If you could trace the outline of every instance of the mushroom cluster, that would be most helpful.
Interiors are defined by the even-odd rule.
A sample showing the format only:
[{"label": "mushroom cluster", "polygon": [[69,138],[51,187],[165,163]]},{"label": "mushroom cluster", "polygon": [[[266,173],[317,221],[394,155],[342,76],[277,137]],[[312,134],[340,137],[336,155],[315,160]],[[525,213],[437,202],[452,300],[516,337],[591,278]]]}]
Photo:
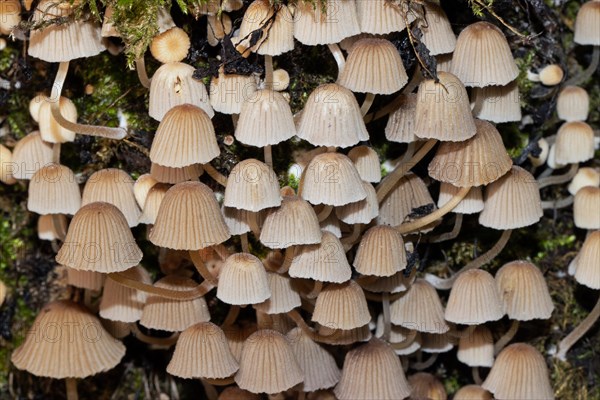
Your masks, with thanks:
[{"label": "mushroom cluster", "polygon": [[[457,361],[472,369],[472,383],[455,392],[454,399],[554,399],[548,366],[540,349],[514,339],[522,321],[548,320],[555,308],[543,273],[530,259],[514,260],[496,269],[492,262],[508,243],[513,231],[536,225],[548,209],[573,206],[575,226],[589,231],[583,247],[567,269],[579,284],[600,290],[600,173],[591,167],[578,168],[595,157],[594,131],[586,122],[590,101],[583,87],[562,85],[556,111],[564,123],[554,136],[537,140],[537,151],[517,162],[509,156],[497,124],[522,120],[517,80],[519,70],[503,30],[491,22],[477,22],[461,29],[457,37],[441,5],[387,0],[327,0],[321,8],[305,0],[293,3],[255,0],[247,6],[237,0],[211,1],[203,7],[208,45],[223,48],[221,63],[205,84],[186,61],[192,41],[166,10],[160,10],[158,34],[151,40],[150,53],[160,65],[150,78],[142,55],[135,63],[141,84],[148,89],[148,115],[159,123],[149,149],[150,169],[137,177],[120,168],[99,169],[86,179],[61,162],[61,145],[79,134],[122,140],[128,128],[79,125],[76,104],[61,95],[70,60],[97,55],[106,48],[103,38],[120,35],[108,4],[102,24],[72,18],[77,1],[43,0],[36,3],[33,21],[61,18],[67,22],[30,31],[29,56],[60,65],[50,94],[32,98],[29,112],[40,128],[19,140],[12,150],[0,145],[0,180],[7,185],[29,180],[27,210],[39,214],[38,235],[56,246],[56,263],[65,269],[69,289],[40,310],[31,333],[10,357],[14,366],[37,376],[66,380],[68,399],[77,399],[76,380],[106,371],[121,363],[129,337],[170,353],[166,373],[179,378],[201,380],[207,399],[253,399],[264,393],[279,399],[447,399],[446,389],[433,368],[440,354],[455,351]],[[327,45],[339,69],[336,80],[321,84],[308,94],[300,111],[292,113],[289,72],[274,68],[278,57],[301,46],[307,49]],[[464,222],[483,230],[498,231],[497,243],[453,272],[425,270],[428,249],[457,239]],[[229,114],[234,127],[231,142],[253,155],[236,163],[230,170],[215,167],[225,145],[213,117]],[[598,60],[600,41],[598,25],[589,37],[582,26],[600,19],[600,2],[583,4],[576,20],[575,42],[594,45],[594,63]],[[381,154],[370,141],[376,135],[403,146],[404,154],[383,175]],[[564,359],[568,350],[600,317],[600,299],[590,314],[558,347],[557,357]],[[408,36],[419,61],[408,70],[392,35]],[[231,51],[240,59],[260,60],[263,73],[231,71]],[[541,188],[569,183],[570,198],[542,201]],[[295,159],[283,153],[283,143],[301,143],[308,149]],[[156,247],[158,260],[145,260],[141,241]],[[390,103],[371,113],[377,94]],[[300,182],[290,187],[285,176],[294,172]],[[280,171],[278,157],[295,168]],[[0,281],[0,305],[9,289]],[[0,12],[11,8],[12,1],[0,1]],[[387,117],[384,130],[371,122]],[[239,10],[244,17],[238,22],[229,15]],[[416,40],[429,51],[420,53]],[[0,32],[7,33],[3,17]]]}]

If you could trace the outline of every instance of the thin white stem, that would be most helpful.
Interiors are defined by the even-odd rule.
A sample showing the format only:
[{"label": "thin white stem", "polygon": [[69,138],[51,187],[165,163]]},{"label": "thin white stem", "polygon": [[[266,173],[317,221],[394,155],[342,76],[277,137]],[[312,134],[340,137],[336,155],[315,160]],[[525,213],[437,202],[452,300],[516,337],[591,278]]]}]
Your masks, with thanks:
[{"label": "thin white stem", "polygon": [[66,388],[67,400],[79,400],[77,386],[77,382],[76,378],[66,378],[65,381]]},{"label": "thin white stem", "polygon": [[142,54],[142,56],[135,60],[136,70],[139,79],[142,86],[148,89],[150,88],[151,84],[151,80],[148,76],[145,64],[144,56]]},{"label": "thin white stem", "polygon": [[273,75],[273,71],[274,69],[272,56],[268,55],[264,55],[265,63],[265,76],[264,85],[265,89],[272,90],[274,86]]},{"label": "thin white stem", "polygon": [[496,355],[513,339],[519,328],[520,322],[517,320],[513,320],[509,329],[497,341],[494,346],[494,354]]},{"label": "thin white stem", "polygon": [[555,185],[559,185],[571,181],[576,174],[579,168],[578,163],[573,163],[570,167],[568,171],[563,174],[559,175],[550,176],[538,177],[537,181],[539,190],[548,186]]},{"label": "thin white stem", "polygon": [[597,69],[600,62],[600,46],[593,46],[592,59],[590,64],[583,72],[567,81],[564,86],[574,85],[578,85],[590,79]]},{"label": "thin white stem", "polygon": [[328,47],[332,54],[337,64],[338,68],[338,78],[345,65],[345,58],[338,44],[334,43],[332,44],[328,44]]},{"label": "thin white stem", "polygon": [[372,105],[376,95],[372,93],[367,93],[362,105],[361,106],[361,114],[363,117],[366,116]]},{"label": "thin white stem", "polygon": [[271,145],[267,145],[263,147],[264,153],[264,157],[265,165],[266,163],[269,167],[273,168],[273,164],[272,147]]},{"label": "thin white stem", "polygon": [[556,356],[559,359],[565,361],[567,353],[573,345],[585,335],[589,329],[591,329],[600,316],[600,296],[598,301],[588,316],[569,334],[560,342]]},{"label": "thin white stem", "polygon": [[382,337],[384,341],[389,342],[391,333],[391,317],[390,304],[389,293],[385,292],[382,295],[383,322],[383,337]]},{"label": "thin white stem", "polygon": [[226,187],[227,183],[227,178],[214,168],[210,163],[202,164],[202,165],[207,174],[214,180],[221,185],[221,186]]}]

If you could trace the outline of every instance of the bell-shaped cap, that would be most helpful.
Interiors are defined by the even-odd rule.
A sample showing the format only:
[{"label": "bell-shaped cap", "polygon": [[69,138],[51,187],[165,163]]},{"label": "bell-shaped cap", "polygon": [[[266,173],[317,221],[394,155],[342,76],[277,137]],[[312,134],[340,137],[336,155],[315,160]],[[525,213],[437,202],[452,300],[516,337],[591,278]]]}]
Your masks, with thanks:
[{"label": "bell-shaped cap", "polygon": [[496,321],[503,317],[504,313],[504,309],[501,295],[491,274],[483,270],[477,269],[462,272],[453,284],[445,311],[445,319],[450,322],[468,325],[477,325],[482,324],[488,321]]},{"label": "bell-shaped cap", "polygon": [[353,264],[357,272],[363,275],[369,275],[381,277],[391,276],[400,271],[405,270],[407,263],[406,254],[403,240],[401,234],[395,229],[389,226],[383,225],[379,225],[368,229],[361,239]]},{"label": "bell-shaped cap", "polygon": [[41,168],[32,176],[29,187],[29,194],[27,204],[27,210],[43,215],[50,214],[67,214],[72,215],[78,212],[81,205],[81,196],[78,184],[74,174],[68,167],[58,164],[50,164]]},{"label": "bell-shaped cap", "polygon": [[271,292],[266,271],[261,261],[256,257],[251,254],[245,253],[236,253],[227,258],[221,270],[219,278],[219,284],[217,290],[217,298],[228,304],[238,305],[255,304],[260,303],[271,297]]},{"label": "bell-shaped cap", "polygon": [[277,207],[281,206],[281,196],[279,190],[279,182],[275,173],[271,167],[264,163],[255,159],[246,159],[235,165],[228,176],[224,199],[224,206],[234,208],[255,212],[268,208]]},{"label": "bell-shaped cap", "polygon": [[348,330],[364,326],[369,323],[371,319],[363,289],[353,280],[340,284],[330,284],[324,287],[317,298],[314,311],[312,317],[313,321],[333,329],[339,329]]},{"label": "bell-shaped cap", "polygon": [[350,280],[352,273],[351,268],[347,260],[344,248],[339,239],[333,234],[329,232],[323,232],[322,241],[317,244],[298,246],[292,260],[289,272],[290,277],[299,278],[310,279],[322,282],[342,283]]}]

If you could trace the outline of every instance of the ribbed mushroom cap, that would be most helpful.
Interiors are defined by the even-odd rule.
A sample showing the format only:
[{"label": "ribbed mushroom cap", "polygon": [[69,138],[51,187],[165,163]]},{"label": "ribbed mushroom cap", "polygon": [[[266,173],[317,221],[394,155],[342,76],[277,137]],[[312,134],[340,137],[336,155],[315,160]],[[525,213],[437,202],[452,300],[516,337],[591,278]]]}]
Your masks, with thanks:
[{"label": "ribbed mushroom cap", "polygon": [[337,366],[334,357],[318,344],[312,340],[299,328],[295,328],[286,335],[289,341],[297,361],[304,374],[303,392],[312,392],[321,389],[331,388],[337,384],[341,376],[341,371]]},{"label": "ribbed mushroom cap", "polygon": [[453,349],[454,345],[451,337],[447,334],[421,333],[421,346],[420,350],[425,353],[434,354],[438,354],[445,353]]},{"label": "ribbed mushroom cap", "polygon": [[341,379],[334,391],[337,397],[341,400],[376,399],[403,399],[408,397],[412,391],[405,377],[399,358],[388,344],[378,339],[373,338],[368,343],[346,353]]},{"label": "ribbed mushroom cap", "polygon": [[287,338],[278,332],[266,329],[257,331],[249,337],[244,344],[241,357],[239,370],[235,376],[235,381],[240,387],[253,393],[263,393],[272,394],[284,391],[303,381],[304,375],[296,360],[291,346]]},{"label": "ribbed mushroom cap", "polygon": [[549,376],[549,372],[543,355],[532,346],[524,343],[516,343],[506,347],[498,356],[482,387],[492,392],[497,399],[521,399],[525,400],[542,399],[555,399]]},{"label": "ribbed mushroom cap", "polygon": [[[40,106],[38,117],[39,119],[39,131],[43,140],[50,143],[60,143],[71,142],[75,140],[75,132],[69,130],[58,124],[51,112],[51,100],[45,99]],[[61,96],[59,102],[59,108],[62,116],[67,120],[71,122],[76,122],[78,115],[77,110],[74,104],[70,99]]]},{"label": "ribbed mushroom cap", "polygon": [[600,188],[592,186],[586,186],[579,190],[575,196],[575,199],[573,209],[575,226],[579,228],[592,230],[593,229],[600,229]]},{"label": "ribbed mushroom cap", "polygon": [[[49,62],[60,62],[69,61],[74,59],[94,56],[102,52],[105,48],[101,41],[101,27],[92,22],[75,20],[62,24],[52,24],[41,29],[31,30],[28,54],[33,57]],[[64,2],[57,0],[42,0],[37,6],[33,13],[33,22],[37,24],[60,17],[68,17],[72,12],[71,4],[63,8]]]},{"label": "ribbed mushroom cap", "polygon": [[376,293],[383,293],[385,292],[394,294],[408,290],[413,281],[409,278],[404,276],[404,272],[401,271],[389,277],[382,277],[376,278],[371,276],[367,277],[361,277],[357,278],[357,283],[365,290]]},{"label": "ribbed mushroom cap", "polygon": [[[101,317],[106,319],[124,322],[137,322],[141,317],[143,307],[148,295],[145,292],[124,286],[108,277],[104,285],[104,289],[99,308],[99,313]],[[130,279],[148,284],[152,283],[149,273],[143,267],[139,265],[123,272],[123,275]]]},{"label": "ribbed mushroom cap", "polygon": [[391,322],[396,325],[421,332],[444,333],[450,329],[444,318],[444,310],[439,297],[434,287],[422,279],[416,279],[407,292],[391,304],[390,308],[391,316]]},{"label": "ribbed mushroom cap", "polygon": [[558,163],[556,160],[556,143],[552,143],[550,147],[546,161],[547,166],[553,169],[560,169],[566,166],[562,163]]},{"label": "ribbed mushroom cap", "polygon": [[256,315],[257,325],[258,329],[272,329],[284,335],[285,335],[295,327],[296,327],[294,321],[289,318],[286,313],[276,314],[268,314],[258,310],[256,310]]},{"label": "ribbed mushroom cap", "polygon": [[261,303],[271,296],[271,291],[269,287],[268,278],[264,267],[261,261],[256,257],[247,253],[238,253],[232,255],[227,258],[222,268],[219,278],[219,285],[217,289],[217,297],[222,301],[228,304],[241,305]]},{"label": "ribbed mushroom cap", "polygon": [[[391,327],[389,341],[391,343],[402,343],[409,339],[413,334],[411,330],[399,326],[393,325]],[[397,355],[410,355],[420,349],[420,334],[417,332],[412,341],[407,347],[396,349],[394,349]],[[383,314],[380,314],[377,319],[375,334],[375,336],[381,338],[384,333],[384,327]]]},{"label": "ribbed mushroom cap", "polygon": [[600,173],[596,170],[592,168],[588,167],[583,167],[578,170],[576,174],[572,179],[568,186],[568,190],[570,194],[575,195],[583,188],[587,186],[596,187],[600,187]]},{"label": "ribbed mushroom cap", "polygon": [[501,30],[489,22],[477,22],[468,26],[459,34],[453,56],[451,72],[461,80],[467,87],[483,87],[493,85],[506,85],[517,78],[519,71],[514,59],[507,41]]},{"label": "ribbed mushroom cap", "polygon": [[460,274],[452,287],[448,300],[445,312],[445,319],[450,322],[461,324],[472,325],[482,324],[488,321],[494,321],[500,319],[504,314],[504,309],[501,295],[499,291],[492,275],[483,270],[476,269],[466,271]]},{"label": "ribbed mushroom cap", "polygon": [[161,203],[171,186],[167,184],[161,183],[156,183],[150,190],[147,195],[146,200],[143,207],[142,214],[139,219],[139,223],[146,224],[154,224],[158,215]]},{"label": "ribbed mushroom cap", "polygon": [[133,189],[134,195],[137,203],[141,210],[143,209],[149,192],[152,187],[159,182],[148,173],[140,175],[134,184]]},{"label": "ribbed mushroom cap", "polygon": [[600,289],[600,272],[598,266],[598,260],[600,260],[600,231],[590,232],[578,254],[573,261],[575,271],[574,276],[578,283],[596,290]]},{"label": "ribbed mushroom cap", "polygon": [[575,22],[575,32],[573,42],[583,45],[589,45],[600,46],[600,4],[596,1],[588,1],[582,5],[578,11]]},{"label": "ribbed mushroom cap", "polygon": [[241,357],[243,346],[247,338],[252,334],[257,331],[257,326],[253,323],[251,324],[244,324],[243,326],[235,325],[229,325],[222,328],[223,329],[228,342],[228,344],[235,359],[239,362]]},{"label": "ribbed mushroom cap", "polygon": [[425,79],[419,86],[415,115],[414,135],[419,138],[431,138],[446,141],[458,142],[466,140],[474,136],[476,132],[476,128],[472,114],[468,96],[465,87],[457,77],[447,72],[439,72],[436,79]]},{"label": "ribbed mushroom cap", "polygon": [[204,173],[203,169],[200,164],[196,164],[180,168],[175,168],[163,166],[153,163],[151,165],[150,175],[158,182],[173,184],[184,182],[190,180],[195,180]]},{"label": "ribbed mushroom cap", "polygon": [[[483,210],[484,204],[481,186],[471,188],[466,197],[462,199],[459,204],[451,211],[458,214],[472,214],[477,213]],[[456,194],[461,190],[457,187],[449,183],[442,182],[440,186],[440,191],[437,204],[438,208],[444,205]]]},{"label": "ribbed mushroom cap", "polygon": [[71,268],[65,267],[67,272],[67,284],[80,288],[82,288],[97,291],[101,290],[104,284],[106,275],[105,274],[93,271],[86,271],[78,270]]},{"label": "ribbed mushroom cap", "polygon": [[459,389],[454,395],[453,400],[493,400],[493,396],[488,391],[477,385],[467,385]]},{"label": "ribbed mushroom cap", "polygon": [[387,34],[391,32],[398,32],[403,31],[406,27],[405,16],[410,24],[417,18],[414,10],[410,9],[403,3],[396,3],[385,0],[372,0],[370,1],[357,1],[356,4],[358,20],[359,20],[360,31],[364,33],[377,34]]},{"label": "ribbed mushroom cap", "polygon": [[532,225],[538,222],[543,214],[537,181],[527,170],[517,166],[513,166],[510,171],[496,181],[489,184],[484,191],[484,208],[479,215],[479,223],[484,226],[499,230],[514,229]]},{"label": "ribbed mushroom cap", "polygon": [[459,187],[465,187],[485,185],[502,177],[512,167],[512,162],[505,148],[498,130],[489,122],[476,119],[477,132],[475,136],[463,142],[443,142],[438,149],[435,156],[428,166],[429,175],[436,180],[449,183]]},{"label": "ribbed mushroom cap", "polygon": [[495,278],[497,285],[502,297],[505,311],[509,318],[514,320],[525,321],[533,319],[550,319],[554,306],[548,290],[547,284],[542,273],[536,266],[529,262],[525,261],[514,261],[506,264],[497,271]]},{"label": "ribbed mushroom cap", "polygon": [[[155,295],[149,295],[143,309],[140,324],[144,327],[172,332],[177,332],[182,331],[195,324],[202,322],[207,322],[211,319],[206,301],[203,297],[182,301],[170,299]],[[179,291],[185,291],[197,286],[197,284],[193,279],[175,275],[168,275],[153,283],[155,287]]]},{"label": "ribbed mushroom cap", "polygon": [[451,70],[451,66],[453,55],[453,53],[449,53],[447,54],[441,54],[436,56],[437,67],[436,70],[438,72],[452,72]]},{"label": "ribbed mushroom cap", "polygon": [[0,3],[0,35],[10,35],[14,27],[18,25],[21,21],[21,3],[17,0],[5,0]]},{"label": "ribbed mushroom cap", "polygon": [[279,190],[279,182],[277,176],[271,167],[264,163],[255,159],[246,159],[235,165],[228,176],[224,199],[224,206],[256,212],[267,208],[278,207],[281,205],[281,196]]},{"label": "ribbed mushroom cap", "polygon": [[356,168],[350,159],[343,154],[332,152],[316,155],[310,162],[306,169],[300,182],[299,191],[300,195],[306,200],[314,205],[323,204],[335,206],[341,206],[359,201],[365,199],[367,194],[362,185],[362,181]]},{"label": "ribbed mushroom cap", "polygon": [[48,96],[42,93],[39,93],[32,98],[29,103],[29,112],[33,120],[37,123],[39,123],[39,111],[42,104],[48,100]]},{"label": "ribbed mushroom cap", "polygon": [[191,104],[181,104],[173,107],[162,118],[155,135],[150,152],[150,158],[152,162],[160,165],[175,168],[185,167],[194,164],[204,164],[209,162],[220,154],[213,125],[207,113],[199,107]]},{"label": "ribbed mushroom cap", "polygon": [[369,136],[358,103],[352,92],[344,87],[334,83],[328,83],[320,86],[313,90],[306,102],[299,121],[297,134],[299,138],[303,139],[316,146],[334,146],[343,148],[355,145],[359,142],[368,140]]},{"label": "ribbed mushroom cap", "polygon": [[263,398],[259,394],[255,394],[242,389],[236,386],[227,386],[219,395],[218,400],[260,400]]},{"label": "ribbed mushroom cap", "polygon": [[207,186],[199,182],[184,182],[175,185],[168,190],[161,204],[155,224],[149,235],[149,240],[157,246],[180,250],[196,250],[222,243],[231,237],[221,214],[219,206],[212,190]]},{"label": "ribbed mushroom cap", "polygon": [[292,283],[289,277],[276,273],[268,272],[267,275],[268,285],[271,295],[268,299],[261,303],[253,305],[255,309],[268,314],[275,314],[286,313],[301,305],[301,299],[299,293],[292,287]]},{"label": "ribbed mushroom cap", "polygon": [[83,378],[112,369],[119,363],[125,353],[125,347],[121,342],[114,339],[102,326],[99,320],[86,309],[79,305],[70,301],[56,301],[45,306],[36,317],[33,330],[25,338],[24,342],[12,353],[11,361],[18,369],[25,370],[36,376],[49,377],[57,379],[70,378]]},{"label": "ribbed mushroom cap", "polygon": [[296,133],[293,117],[289,104],[282,94],[279,92],[267,89],[262,89],[256,91],[252,97],[244,98],[237,126],[235,132],[235,136],[241,143],[253,146],[260,147],[277,144],[293,137]]},{"label": "ribbed mushroom cap", "polygon": [[391,276],[400,271],[405,270],[407,263],[406,254],[403,240],[401,234],[395,229],[389,226],[383,225],[379,225],[368,229],[361,239],[353,264],[357,272],[363,275],[381,276],[379,277]]},{"label": "ribbed mushroom cap", "polygon": [[[423,180],[418,176],[412,173],[407,173],[398,181],[397,185],[383,200],[381,204],[377,220],[379,224],[384,224],[394,226],[399,225],[412,219],[411,215],[415,209],[427,206],[432,206],[432,212],[435,208],[435,204]],[[424,227],[421,231],[427,231]],[[429,224],[427,228],[432,227]]]},{"label": "ribbed mushroom cap", "polygon": [[322,282],[342,283],[350,280],[352,273],[351,268],[347,260],[344,248],[339,239],[333,234],[329,232],[323,232],[322,238],[321,242],[317,244],[307,245],[297,247],[289,271],[290,277],[310,279]]},{"label": "ribbed mushroom cap", "polygon": [[[243,17],[239,32],[239,37],[249,40],[255,31],[262,30],[255,45],[250,48],[250,50],[259,54],[264,55],[277,56],[294,49],[294,28],[292,16],[287,6],[283,4],[276,8],[272,6],[268,0],[254,0],[248,7]],[[276,11],[276,17],[272,17]]]},{"label": "ribbed mushroom cap", "polygon": [[[260,235],[260,242],[273,249],[280,249],[299,244],[315,244],[321,241],[322,234],[320,228],[318,219],[313,209],[308,202],[297,196],[284,196],[280,207],[269,213],[265,219]],[[301,225],[298,221],[302,221]]]},{"label": "ribbed mushroom cap", "polygon": [[213,77],[211,81],[210,102],[215,111],[227,114],[240,114],[244,100],[248,98],[255,98],[255,93],[257,89],[256,81],[253,75],[248,76],[231,74],[225,74],[221,67],[218,77]]},{"label": "ribbed mushroom cap", "polygon": [[556,137],[555,146],[555,161],[559,164],[565,164],[583,162],[594,158],[594,133],[592,129],[587,123],[578,121],[564,123],[559,129]]},{"label": "ribbed mushroom cap", "polygon": [[150,52],[155,59],[164,64],[174,62],[179,62],[186,58],[190,47],[190,39],[187,33],[182,29],[177,27],[173,27],[159,34],[153,38],[150,44]]},{"label": "ribbed mushroom cap", "polygon": [[49,214],[45,215],[40,215],[38,219],[37,227],[38,237],[41,240],[45,240],[50,241],[60,239],[60,235],[59,232],[66,232],[68,225],[67,220],[65,215],[61,214],[56,214],[54,215]]},{"label": "ribbed mushroom cap", "polygon": [[583,121],[587,120],[589,112],[589,95],[585,89],[577,86],[565,86],[559,93],[556,108],[559,119],[569,122],[576,121]]},{"label": "ribbed mushroom cap", "polygon": [[485,325],[479,325],[470,334],[461,336],[459,340],[457,355],[457,359],[463,363],[471,367],[491,367],[494,362],[494,341],[492,333]]},{"label": "ribbed mushroom cap", "polygon": [[408,78],[398,51],[392,43],[386,39],[370,38],[358,40],[351,48],[345,65],[340,74],[338,80],[339,84],[355,92],[379,94],[390,94],[398,91],[408,82]]},{"label": "ribbed mushroom cap", "polygon": [[473,102],[477,105],[473,115],[478,118],[496,123],[502,123],[514,121],[520,121],[522,117],[520,102],[520,96],[517,82],[514,81],[504,86],[487,86],[483,88],[473,88]]},{"label": "ribbed mushroom cap", "polygon": [[335,338],[335,341],[330,344],[333,345],[342,346],[349,345],[355,343],[361,342],[365,342],[369,340],[373,337],[368,324],[357,328],[347,330],[337,329],[333,329],[330,327],[318,325],[318,331],[319,335],[323,336],[327,336],[331,338]]},{"label": "ribbed mushroom cap", "polygon": [[219,326],[209,322],[202,322],[191,326],[184,330],[177,341],[173,356],[166,369],[169,374],[185,379],[200,378],[219,379],[231,376],[239,369],[238,363],[231,352],[225,334]]},{"label": "ribbed mushroom cap", "polygon": [[104,202],[115,205],[124,215],[130,227],[137,226],[141,213],[136,201],[133,189],[134,182],[127,172],[116,168],[110,168],[97,171],[89,177],[83,190],[82,201],[82,206],[95,202]]},{"label": "ribbed mushroom cap", "polygon": [[14,166],[12,159],[12,154],[10,150],[4,146],[0,144],[0,181],[6,184],[13,184],[16,182],[13,176]]},{"label": "ribbed mushroom cap", "polygon": [[105,319],[100,319],[101,322],[104,328],[108,331],[110,335],[117,339],[123,339],[128,336],[131,332],[131,324],[118,321],[107,320]]},{"label": "ribbed mushroom cap", "polygon": [[339,220],[334,212],[330,212],[327,218],[319,223],[321,230],[329,232],[335,235],[339,239],[342,237],[341,224],[340,220]]},{"label": "ribbed mushroom cap", "polygon": [[19,179],[30,179],[39,169],[53,162],[53,154],[52,145],[42,140],[39,131],[34,131],[19,140],[14,147],[12,155],[12,161],[15,167],[12,172],[14,178]]},{"label": "ribbed mushroom cap", "polygon": [[241,235],[251,231],[249,223],[249,219],[253,216],[251,216],[252,212],[231,207],[222,207],[221,209],[223,216],[225,222],[229,230],[232,235]]},{"label": "ribbed mushroom cap", "polygon": [[84,206],[76,213],[71,222],[65,240],[56,257],[58,263],[74,269],[84,270],[108,273],[124,271],[138,264],[143,255],[136,243],[123,215],[116,207],[108,203],[96,202]]},{"label": "ribbed mushroom cap", "polygon": [[456,46],[456,38],[446,14],[438,4],[432,3],[426,3],[424,6],[426,24],[421,29],[423,34],[422,41],[429,51],[429,55],[435,55],[452,53]]},{"label": "ribbed mushroom cap", "polygon": [[359,223],[369,224],[379,213],[379,208],[375,188],[370,183],[362,181],[362,185],[367,193],[367,197],[363,200],[335,208],[335,215],[343,222],[351,225]]},{"label": "ribbed mushroom cap", "polygon": [[50,164],[38,170],[33,176],[30,182],[27,206],[27,210],[40,214],[68,214],[73,215],[79,210],[81,203],[81,196],[77,182],[73,173],[68,167],[57,164]]},{"label": "ribbed mushroom cap", "polygon": [[415,122],[415,114],[418,94],[399,95],[398,108],[390,114],[385,130],[386,139],[393,142],[406,143],[410,143],[417,140],[414,132]]},{"label": "ribbed mushroom cap", "polygon": [[201,81],[193,79],[194,67],[180,62],[163,64],[154,74],[151,81],[149,103],[149,116],[158,121],[161,121],[167,112],[172,108],[178,105],[187,104],[191,104],[200,107],[211,119],[215,114],[210,104],[208,94],[204,85]]},{"label": "ribbed mushroom cap", "polygon": [[314,311],[312,317],[313,321],[330,328],[347,330],[357,328],[368,324],[371,319],[364,293],[361,287],[354,281],[351,280],[341,284],[330,284],[324,287],[317,298]]},{"label": "ribbed mushroom cap", "polygon": [[207,35],[207,40],[210,46],[216,47],[225,36],[231,33],[233,26],[231,19],[228,14],[224,13],[219,14],[221,15],[207,15],[207,25],[206,29]]},{"label": "ribbed mushroom cap", "polygon": [[352,148],[348,154],[348,156],[353,162],[360,176],[363,181],[375,183],[381,181],[381,167],[378,154],[372,147],[363,145]]},{"label": "ribbed mushroom cap", "polygon": [[430,373],[422,372],[418,372],[408,377],[408,382],[412,390],[410,398],[417,400],[424,399],[447,400],[447,394],[443,383]]},{"label": "ribbed mushroom cap", "polygon": [[[348,0],[329,0],[325,5],[325,10],[309,2],[297,2],[294,14],[294,37],[303,44],[312,46],[322,44],[338,43],[346,38],[360,33],[360,29],[356,9],[356,2]],[[331,20],[331,15],[335,15],[335,21]],[[343,20],[343,24],[338,22]]]}]

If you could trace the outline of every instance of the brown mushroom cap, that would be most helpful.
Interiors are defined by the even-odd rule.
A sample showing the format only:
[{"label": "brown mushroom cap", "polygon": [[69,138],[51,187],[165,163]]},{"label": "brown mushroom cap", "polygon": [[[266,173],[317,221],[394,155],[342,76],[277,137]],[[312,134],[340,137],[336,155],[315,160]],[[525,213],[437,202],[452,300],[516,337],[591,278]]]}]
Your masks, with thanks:
[{"label": "brown mushroom cap", "polygon": [[565,86],[559,93],[556,108],[559,119],[569,122],[574,121],[583,121],[587,120],[589,112],[589,95],[585,89],[577,86]]},{"label": "brown mushroom cap", "polygon": [[[254,0],[247,8],[242,21],[239,31],[239,37],[248,40],[254,31],[262,29],[262,32],[255,45],[251,47],[251,51],[264,55],[276,56],[294,49],[294,31],[293,18],[286,4],[282,4],[276,10],[268,0]],[[275,18],[272,17],[276,11]],[[270,18],[274,19],[270,22]]]},{"label": "brown mushroom cap", "polygon": [[452,287],[445,312],[445,319],[450,322],[469,325],[476,325],[491,321],[499,320],[504,314],[504,310],[501,295],[491,274],[483,270],[477,269],[466,271],[460,274]]},{"label": "brown mushroom cap", "polygon": [[[99,308],[99,315],[105,319],[130,323],[138,321],[141,318],[144,305],[147,299],[147,293],[131,288],[124,286],[110,278],[110,275],[106,280]],[[148,284],[153,283],[147,270],[139,265],[123,272],[123,277]]]},{"label": "brown mushroom cap", "polygon": [[445,333],[450,329],[444,318],[444,310],[440,299],[434,287],[422,279],[417,279],[403,295],[392,303],[390,307],[391,321],[393,324],[402,326],[409,329],[421,332]]},{"label": "brown mushroom cap", "polygon": [[573,42],[583,45],[589,45],[600,46],[600,4],[596,1],[588,1],[582,5],[578,11],[575,22],[575,32]]},{"label": "brown mushroom cap", "polygon": [[432,374],[424,372],[419,372],[408,376],[408,382],[412,389],[410,399],[418,400],[423,399],[447,400],[447,396],[444,384]]},{"label": "brown mushroom cap", "polygon": [[403,240],[401,234],[395,229],[389,226],[383,225],[379,225],[373,227],[366,231],[360,242],[353,264],[357,272],[363,275],[381,276],[379,277],[391,276],[400,271],[405,270],[407,263],[406,254]]},{"label": "brown mushroom cap", "polygon": [[360,286],[353,280],[340,284],[330,284],[325,286],[317,298],[314,311],[312,317],[313,321],[330,328],[347,330],[361,327],[369,323],[371,318],[364,293]]},{"label": "brown mushroom cap", "polygon": [[[315,7],[311,2],[297,2],[294,14],[294,35],[297,40],[303,44],[311,46],[322,44],[338,43],[346,38],[360,33],[355,1],[344,0],[329,0],[325,5],[324,11],[321,7]],[[336,21],[344,21],[344,23],[332,23],[330,17],[334,12],[336,16]]]},{"label": "brown mushroom cap", "polygon": [[186,58],[190,47],[190,39],[186,32],[182,29],[177,27],[173,27],[159,34],[152,39],[150,46],[150,51],[153,57],[162,63],[179,62]]},{"label": "brown mushroom cap", "polygon": [[[304,244],[315,244],[321,241],[322,234],[317,216],[315,212],[308,202],[297,196],[284,196],[282,202],[281,207],[270,212],[265,219],[260,235],[260,242],[271,248],[276,249],[286,248],[293,245]],[[298,221],[304,221],[300,225]]]},{"label": "brown mushroom cap", "polygon": [[575,199],[573,209],[575,226],[579,228],[594,230],[600,229],[600,188],[592,186],[587,186],[580,189],[575,196]]},{"label": "brown mushroom cap", "polygon": [[268,208],[277,207],[281,205],[281,196],[279,190],[279,182],[275,173],[271,167],[264,163],[255,159],[246,159],[236,164],[231,171],[228,177],[224,198],[224,206],[255,212]]},{"label": "brown mushroom cap", "polygon": [[43,141],[39,131],[34,131],[19,140],[13,150],[12,161],[15,167],[12,172],[15,179],[29,179],[41,168],[53,162],[53,150],[51,144]]},{"label": "brown mushroom cap", "polygon": [[556,137],[555,146],[555,161],[559,164],[565,164],[583,162],[594,158],[594,134],[593,130],[587,123],[578,121],[564,123],[559,129]]},{"label": "brown mushroom cap", "polygon": [[312,279],[317,281],[324,282],[342,283],[351,279],[352,271],[346,257],[345,251],[342,244],[336,236],[329,232],[323,232],[321,243],[301,246],[297,248],[290,267],[289,272],[290,277],[299,278]]},{"label": "brown mushroom cap", "polygon": [[494,360],[494,339],[491,331],[484,325],[479,325],[468,335],[460,336],[457,354],[457,359],[468,366],[475,367],[492,367]]},{"label": "brown mushroom cap", "polygon": [[29,195],[27,205],[28,210],[34,212],[41,214],[66,214],[73,215],[79,210],[81,203],[81,194],[73,172],[68,167],[57,164],[49,164],[36,172],[31,179],[29,189]]},{"label": "brown mushroom cap", "polygon": [[519,89],[516,81],[503,86],[488,86],[481,88],[473,88],[473,102],[477,105],[474,111],[474,116],[480,119],[490,121],[496,123],[502,123],[514,121],[520,121],[522,118]]}]

